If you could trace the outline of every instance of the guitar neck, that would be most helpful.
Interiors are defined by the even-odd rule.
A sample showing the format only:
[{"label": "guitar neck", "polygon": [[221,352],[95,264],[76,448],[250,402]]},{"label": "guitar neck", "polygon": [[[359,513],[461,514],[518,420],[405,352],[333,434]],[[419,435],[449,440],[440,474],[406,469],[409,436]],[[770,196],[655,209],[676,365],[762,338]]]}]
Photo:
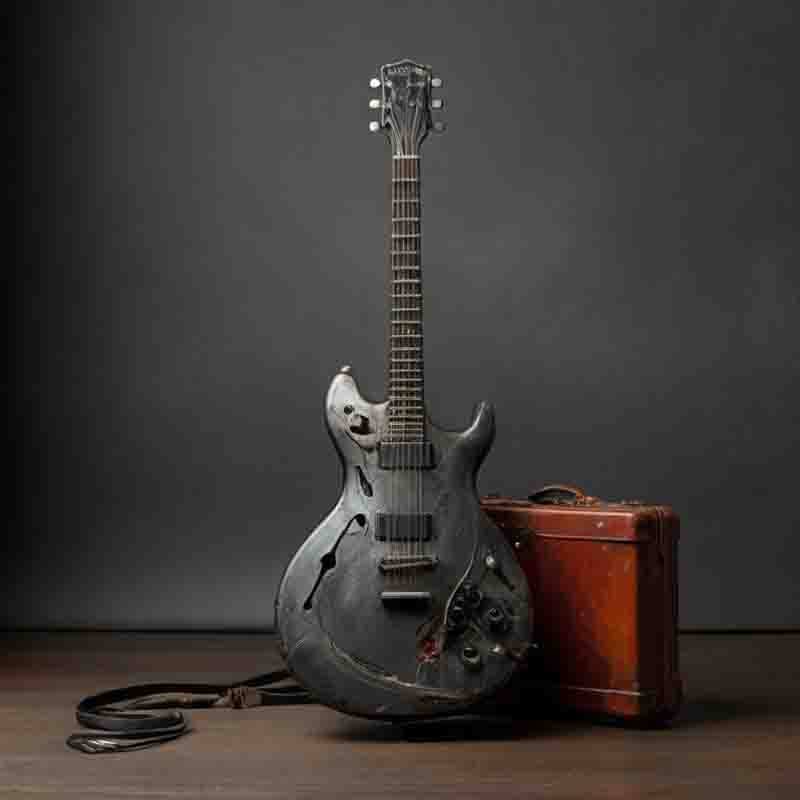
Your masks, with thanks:
[{"label": "guitar neck", "polygon": [[423,336],[423,302],[421,260],[421,219],[420,164],[419,155],[396,154],[392,156],[392,190],[390,258],[390,310],[387,396],[389,400],[389,440],[399,442],[424,442],[425,434]]}]

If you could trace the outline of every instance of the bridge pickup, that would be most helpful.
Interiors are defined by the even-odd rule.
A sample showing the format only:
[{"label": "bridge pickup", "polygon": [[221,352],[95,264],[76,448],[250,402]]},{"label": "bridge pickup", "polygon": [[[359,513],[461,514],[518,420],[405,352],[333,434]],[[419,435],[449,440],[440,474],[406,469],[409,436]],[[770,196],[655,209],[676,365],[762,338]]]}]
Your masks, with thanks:
[{"label": "bridge pickup", "polygon": [[383,469],[398,470],[430,469],[434,467],[434,454],[432,442],[382,442],[379,447],[379,467]]},{"label": "bridge pickup", "polygon": [[381,599],[384,604],[391,605],[410,605],[429,604],[431,601],[431,593],[423,591],[383,591],[381,594]]},{"label": "bridge pickup", "polygon": [[376,524],[376,539],[382,541],[429,541],[432,537],[432,515],[427,513],[411,514],[399,514],[378,512]]},{"label": "bridge pickup", "polygon": [[400,572],[407,570],[427,570],[434,569],[438,563],[438,558],[434,556],[392,556],[382,558],[379,564],[379,568],[382,573],[388,574]]}]

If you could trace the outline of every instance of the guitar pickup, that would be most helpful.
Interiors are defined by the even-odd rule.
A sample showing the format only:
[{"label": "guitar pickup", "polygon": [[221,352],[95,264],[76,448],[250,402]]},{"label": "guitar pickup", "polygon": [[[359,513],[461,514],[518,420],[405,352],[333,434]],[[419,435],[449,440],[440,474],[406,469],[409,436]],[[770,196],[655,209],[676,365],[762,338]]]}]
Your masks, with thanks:
[{"label": "guitar pickup", "polygon": [[410,605],[429,604],[432,598],[430,592],[422,591],[382,591],[381,596],[382,602],[387,605]]},{"label": "guitar pickup", "polygon": [[378,452],[379,458],[379,468],[393,470],[409,470],[430,469],[434,467],[434,450],[431,442],[381,442]]},{"label": "guitar pickup", "polygon": [[382,573],[387,574],[401,572],[407,570],[427,570],[434,569],[438,563],[438,558],[434,556],[392,556],[381,558],[379,564],[379,568]]},{"label": "guitar pickup", "polygon": [[376,539],[380,541],[429,541],[432,537],[432,515],[428,513],[410,514],[401,514],[378,512],[376,523]]}]

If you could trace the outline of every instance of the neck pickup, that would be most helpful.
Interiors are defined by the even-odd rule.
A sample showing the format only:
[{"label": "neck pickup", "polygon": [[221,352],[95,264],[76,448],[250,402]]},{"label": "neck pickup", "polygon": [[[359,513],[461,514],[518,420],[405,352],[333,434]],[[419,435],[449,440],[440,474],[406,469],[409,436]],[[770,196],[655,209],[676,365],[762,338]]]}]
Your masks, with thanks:
[{"label": "neck pickup", "polygon": [[428,513],[411,513],[403,514],[378,512],[376,520],[376,539],[380,541],[396,542],[401,541],[417,543],[432,540],[432,515]]},{"label": "neck pickup", "polygon": [[435,467],[433,445],[428,441],[406,442],[382,442],[379,447],[379,467],[383,469],[396,470],[413,470],[430,469]]}]

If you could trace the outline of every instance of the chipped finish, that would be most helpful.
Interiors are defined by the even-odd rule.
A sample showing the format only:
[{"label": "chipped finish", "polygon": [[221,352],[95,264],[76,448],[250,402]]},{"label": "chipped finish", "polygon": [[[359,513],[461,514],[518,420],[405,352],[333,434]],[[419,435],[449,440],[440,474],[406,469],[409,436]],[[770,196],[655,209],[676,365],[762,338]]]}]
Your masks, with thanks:
[{"label": "chipped finish", "polygon": [[[495,691],[519,669],[519,654],[526,652],[530,639],[529,593],[526,578],[502,532],[481,512],[475,488],[475,475],[494,437],[492,407],[481,403],[468,430],[458,433],[442,431],[426,420],[426,436],[435,453],[435,467],[418,471],[381,469],[378,453],[381,438],[386,430],[386,404],[372,404],[362,397],[351,374],[340,372],[333,380],[326,399],[326,424],[342,463],[344,483],[340,501],[294,556],[281,581],[276,602],[276,621],[291,671],[324,703],[351,714],[386,719],[404,719],[462,712]],[[397,508],[397,498],[402,498],[401,510],[417,509],[432,516],[432,537],[412,544],[377,539],[377,514]],[[430,601],[401,604],[381,601],[382,591],[430,594]],[[451,602],[468,591],[474,607],[465,607],[463,625],[449,624]],[[353,432],[349,420],[358,413],[369,421],[364,430]],[[501,607],[504,625],[492,624],[488,609]],[[386,569],[393,559],[408,569]],[[373,494],[363,492],[363,480],[368,482]],[[473,659],[471,647],[480,655]]]},{"label": "chipped finish", "polygon": [[540,504],[495,497],[483,499],[482,506],[513,543],[528,542],[516,551],[529,579],[537,612],[534,635],[537,645],[536,672],[531,672],[536,694],[544,692],[561,707],[640,720],[656,720],[671,717],[680,706],[682,690],[677,654],[677,547],[680,520],[671,509],[661,506],[609,504],[592,497],[592,502]]}]

